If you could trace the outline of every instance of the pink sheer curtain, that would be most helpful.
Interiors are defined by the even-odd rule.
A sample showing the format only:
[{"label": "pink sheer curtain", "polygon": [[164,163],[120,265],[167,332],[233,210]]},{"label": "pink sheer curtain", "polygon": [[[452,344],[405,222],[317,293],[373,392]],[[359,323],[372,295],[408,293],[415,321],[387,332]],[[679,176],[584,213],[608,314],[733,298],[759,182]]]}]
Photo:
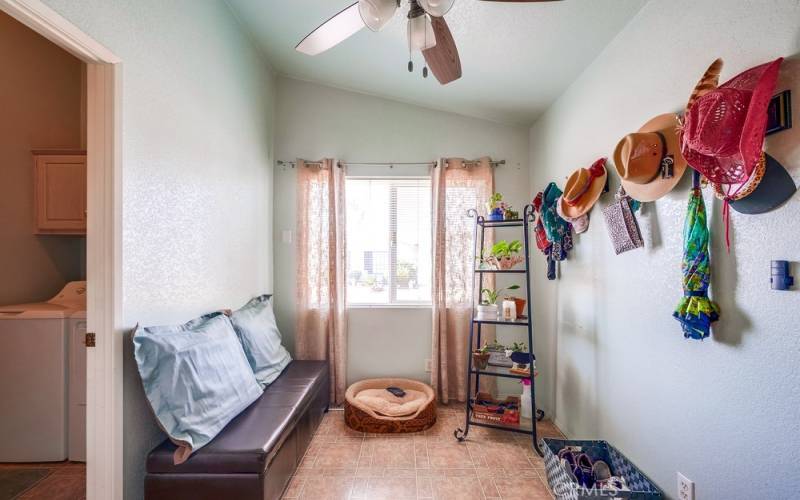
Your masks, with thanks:
[{"label": "pink sheer curtain", "polygon": [[[446,404],[451,401],[465,402],[469,392],[466,379],[467,361],[471,349],[468,345],[470,324],[473,312],[471,307],[474,290],[474,219],[467,215],[468,209],[478,209],[490,197],[494,190],[493,173],[489,157],[466,163],[463,159],[451,158],[439,162],[432,175],[433,243],[433,270],[432,299],[433,303],[432,374],[432,384],[441,402]],[[494,329],[483,327],[481,340],[491,342],[495,339]],[[484,282],[484,287],[493,287],[493,277],[486,275],[491,279]],[[487,231],[485,245],[491,245],[491,233]]]},{"label": "pink sheer curtain", "polygon": [[331,400],[338,404],[343,404],[346,385],[347,327],[345,293],[345,222],[344,167],[339,167],[333,159],[324,159],[319,165],[306,163],[301,160],[296,162],[298,184],[297,199],[297,292],[295,342],[297,359],[326,360],[330,361]]}]

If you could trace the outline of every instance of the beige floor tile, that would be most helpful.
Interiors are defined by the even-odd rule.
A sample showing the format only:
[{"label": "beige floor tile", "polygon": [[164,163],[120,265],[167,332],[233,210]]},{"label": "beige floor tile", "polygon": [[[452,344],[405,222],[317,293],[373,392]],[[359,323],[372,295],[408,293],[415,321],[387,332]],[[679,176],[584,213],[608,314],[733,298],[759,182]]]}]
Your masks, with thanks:
[{"label": "beige floor tile", "polygon": [[336,478],[312,477],[307,477],[299,498],[303,500],[318,500],[322,499],[329,500],[344,500],[348,499],[352,490],[354,482],[354,478],[344,478],[340,477]]},{"label": "beige floor tile", "polygon": [[493,479],[502,500],[531,500],[548,499],[552,498],[544,483],[538,477],[534,478],[523,478],[511,477],[507,478]]},{"label": "beige floor tile", "polygon": [[454,478],[432,479],[434,498],[438,500],[483,500],[483,492],[479,480],[476,476],[475,478]]},{"label": "beige floor tile", "polygon": [[365,497],[371,500],[405,500],[416,499],[417,495],[417,491],[416,478],[369,478]]}]

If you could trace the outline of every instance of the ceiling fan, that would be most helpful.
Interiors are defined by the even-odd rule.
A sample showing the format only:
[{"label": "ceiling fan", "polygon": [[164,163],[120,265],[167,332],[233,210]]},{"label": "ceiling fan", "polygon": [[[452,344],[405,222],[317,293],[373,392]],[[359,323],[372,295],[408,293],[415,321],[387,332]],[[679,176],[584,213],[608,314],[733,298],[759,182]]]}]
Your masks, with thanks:
[{"label": "ceiling fan", "polygon": [[[423,76],[427,77],[429,67],[439,82],[443,85],[460,78],[462,74],[458,51],[444,16],[452,7],[456,0],[408,0],[407,29],[409,52],[421,51],[426,63],[422,71]],[[356,33],[365,26],[374,31],[380,31],[394,15],[401,5],[401,0],[358,0],[330,18],[302,39],[295,48],[299,52],[313,56],[326,51]],[[481,0],[485,1],[526,3],[561,1],[559,0]],[[413,71],[413,62],[409,59],[408,66],[409,73]]]}]

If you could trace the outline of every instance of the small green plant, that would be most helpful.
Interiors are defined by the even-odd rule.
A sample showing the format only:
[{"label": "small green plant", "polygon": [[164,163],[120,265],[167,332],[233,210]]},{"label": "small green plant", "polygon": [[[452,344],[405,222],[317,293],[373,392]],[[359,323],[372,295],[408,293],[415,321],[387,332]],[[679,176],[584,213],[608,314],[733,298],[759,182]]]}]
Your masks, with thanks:
[{"label": "small green plant", "polygon": [[522,244],[520,240],[515,240],[508,242],[505,240],[501,240],[493,245],[490,251],[490,255],[498,258],[510,257],[520,252],[522,248]]},{"label": "small green plant", "polygon": [[496,340],[495,340],[490,344],[488,344],[488,350],[491,351],[503,351],[507,348],[502,344],[501,344]]},{"label": "small green plant", "polygon": [[475,350],[476,353],[483,354],[487,354],[491,349],[490,345],[489,344],[485,342],[483,346],[482,347]]},{"label": "small green plant", "polygon": [[513,352],[526,352],[528,351],[527,344],[524,342],[515,342],[509,346],[507,348]]},{"label": "small green plant", "polygon": [[493,193],[486,204],[487,212],[491,213],[493,209],[497,208],[502,200],[503,196],[499,193]]},{"label": "small green plant", "polygon": [[520,288],[519,285],[512,285],[508,287],[496,290],[493,290],[486,288],[481,291],[481,295],[482,299],[481,304],[486,305],[496,304],[498,298],[502,292],[510,290],[516,290]]}]

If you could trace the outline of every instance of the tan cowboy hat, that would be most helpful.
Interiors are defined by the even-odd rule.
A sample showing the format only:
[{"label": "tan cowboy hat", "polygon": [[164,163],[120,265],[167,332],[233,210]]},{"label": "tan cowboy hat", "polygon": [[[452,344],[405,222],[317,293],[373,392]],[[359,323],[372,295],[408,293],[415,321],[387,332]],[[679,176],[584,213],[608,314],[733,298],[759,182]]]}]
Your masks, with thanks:
[{"label": "tan cowboy hat", "polygon": [[642,202],[654,201],[664,196],[678,184],[687,167],[687,162],[681,154],[677,129],[679,122],[677,115],[672,112],[654,117],[641,127],[638,132],[626,135],[615,148],[614,157],[615,167],[625,191],[633,198]]},{"label": "tan cowboy hat", "polygon": [[590,168],[581,168],[573,172],[568,179],[562,197],[558,200],[559,206],[559,212],[569,219],[576,219],[589,212],[602,193],[606,183],[607,173],[605,166],[606,158],[601,158],[594,162]]}]

